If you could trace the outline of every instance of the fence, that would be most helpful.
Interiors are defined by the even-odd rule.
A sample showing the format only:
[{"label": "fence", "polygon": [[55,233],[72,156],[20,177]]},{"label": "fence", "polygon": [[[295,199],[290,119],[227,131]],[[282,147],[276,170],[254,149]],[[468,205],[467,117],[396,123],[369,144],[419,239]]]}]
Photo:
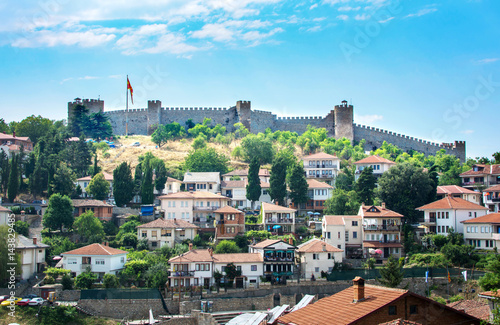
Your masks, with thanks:
[{"label": "fence", "polygon": [[80,299],[133,299],[137,300],[144,299],[161,299],[162,297],[160,291],[157,289],[91,289],[89,290],[82,290],[80,295]]},{"label": "fence", "polygon": [[[451,278],[459,277],[463,279],[462,272],[467,269],[452,268],[448,269],[444,268],[420,268],[403,268],[405,278],[425,277],[426,271],[429,271],[429,278],[440,278],[447,277],[449,272]],[[334,271],[326,276],[328,281],[351,280],[357,276],[361,276],[365,279],[371,279],[380,278],[380,273],[378,269],[366,270],[355,269],[357,270],[352,270]],[[476,280],[483,276],[485,272],[474,270],[467,270],[467,279]]]}]

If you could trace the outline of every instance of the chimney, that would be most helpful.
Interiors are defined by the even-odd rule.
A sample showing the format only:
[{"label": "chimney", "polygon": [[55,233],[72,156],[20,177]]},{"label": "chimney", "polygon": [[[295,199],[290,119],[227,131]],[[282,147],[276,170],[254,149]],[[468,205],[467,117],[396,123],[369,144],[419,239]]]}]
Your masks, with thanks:
[{"label": "chimney", "polygon": [[208,250],[211,257],[213,256],[213,252],[212,248],[209,248]]},{"label": "chimney", "polygon": [[173,218],[173,221],[175,225],[176,223],[176,218]]},{"label": "chimney", "polygon": [[290,245],[293,245],[293,238],[291,237],[289,237],[288,241]]},{"label": "chimney", "polygon": [[322,249],[325,253],[326,251],[326,244],[323,243],[322,245]]},{"label": "chimney", "polygon": [[382,209],[385,209],[386,207],[386,206],[385,202],[382,202],[381,205]]},{"label": "chimney", "polygon": [[37,245],[37,239],[38,238],[34,237],[31,239],[33,240],[33,244],[36,245]]},{"label": "chimney", "polygon": [[189,243],[189,250],[190,252],[193,248],[193,244],[191,243]]},{"label": "chimney", "polygon": [[353,279],[353,282],[354,298],[353,301],[354,303],[362,301],[365,299],[364,290],[364,279],[358,276]]},{"label": "chimney", "polygon": [[279,205],[278,201],[275,201],[275,205]]},{"label": "chimney", "polygon": [[13,133],[13,137],[16,137],[16,134],[14,130]]}]

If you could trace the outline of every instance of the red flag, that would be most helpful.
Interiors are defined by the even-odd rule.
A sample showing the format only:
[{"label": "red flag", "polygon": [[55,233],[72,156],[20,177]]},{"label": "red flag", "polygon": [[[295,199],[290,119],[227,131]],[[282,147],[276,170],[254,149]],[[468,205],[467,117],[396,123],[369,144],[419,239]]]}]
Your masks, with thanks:
[{"label": "red flag", "polygon": [[133,89],[129,81],[128,76],[127,77],[127,88],[130,92],[131,100],[133,105]]},{"label": "red flag", "polygon": [[449,284],[451,281],[451,277],[449,271],[448,272],[448,280]]}]

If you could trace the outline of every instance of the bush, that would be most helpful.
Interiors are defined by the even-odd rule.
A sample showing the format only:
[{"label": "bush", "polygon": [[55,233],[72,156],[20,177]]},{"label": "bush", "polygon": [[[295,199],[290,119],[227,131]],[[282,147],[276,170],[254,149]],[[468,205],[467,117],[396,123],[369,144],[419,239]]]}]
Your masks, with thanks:
[{"label": "bush", "polygon": [[482,289],[486,291],[495,290],[500,288],[500,276],[499,274],[491,273],[486,273],[485,275],[478,280],[478,284],[480,285]]},{"label": "bush", "polygon": [[63,290],[72,290],[73,288],[73,281],[69,275],[68,274],[64,274],[66,275],[63,275],[61,283],[63,287]]},{"label": "bush", "polygon": [[120,284],[117,276],[112,274],[105,274],[103,278],[103,284],[104,288],[116,288],[120,287]]},{"label": "bush", "polygon": [[430,297],[437,302],[442,304],[445,305],[447,304],[446,300],[442,297],[438,296],[433,296],[435,297]]},{"label": "bush", "polygon": [[45,269],[44,273],[48,276],[55,278],[56,278],[61,275],[63,276],[66,275],[67,275],[72,271],[68,269],[62,269],[53,267],[49,267]]},{"label": "bush", "polygon": [[55,280],[54,277],[50,276],[47,275],[44,279],[44,284],[55,284]]},{"label": "bush", "polygon": [[14,229],[17,233],[26,237],[30,236],[29,235],[29,224],[23,221],[16,221],[14,225]]},{"label": "bush", "polygon": [[431,253],[425,254],[414,254],[410,256],[408,263],[409,265],[419,267],[444,268],[451,266],[451,264],[442,253]]},{"label": "bush", "polygon": [[97,279],[97,275],[89,271],[86,271],[77,276],[75,282],[75,287],[78,289],[91,289],[93,284]]}]

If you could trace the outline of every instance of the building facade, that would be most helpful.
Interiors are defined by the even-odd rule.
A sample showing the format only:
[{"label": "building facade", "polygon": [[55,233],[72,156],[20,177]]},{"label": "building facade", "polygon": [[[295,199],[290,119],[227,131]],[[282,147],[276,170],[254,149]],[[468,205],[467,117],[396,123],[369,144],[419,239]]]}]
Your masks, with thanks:
[{"label": "building facade", "polygon": [[306,174],[306,178],[311,179],[316,179],[331,185],[333,185],[336,178],[340,169],[340,159],[334,155],[327,154],[322,152],[314,154],[302,158],[303,164],[304,169]]},{"label": "building facade", "polygon": [[295,232],[295,216],[297,210],[269,203],[262,203],[261,206],[262,224],[265,230],[280,235]]},{"label": "building facade", "polygon": [[214,193],[220,193],[220,172],[189,172],[189,171],[184,174],[183,182],[187,191],[204,191]]},{"label": "building facade", "polygon": [[155,249],[165,246],[172,248],[177,244],[181,243],[185,240],[193,240],[197,233],[199,227],[182,219],[179,220],[175,219],[166,219],[160,218],[150,222],[137,226],[137,236],[138,240],[147,239],[150,249]]},{"label": "building facade", "polygon": [[342,250],[342,258],[359,258],[363,257],[363,228],[362,217],[358,215],[324,215],[322,221],[322,237],[325,241],[327,243],[341,250]]},{"label": "building facade", "polygon": [[270,282],[286,283],[286,279],[292,279],[295,271],[295,251],[296,247],[289,243],[287,243],[281,240],[272,240],[268,239],[253,245],[249,246],[249,253],[258,253],[263,259],[263,267],[264,275]]},{"label": "building facade", "polygon": [[491,213],[480,217],[470,219],[463,221],[464,233],[464,240],[466,244],[474,246],[479,249],[492,250],[500,248],[500,213]]},{"label": "building facade", "polygon": [[343,250],[336,247],[316,238],[314,238],[302,244],[297,246],[296,254],[300,265],[300,273],[302,278],[309,278],[313,276],[316,278],[321,278],[322,274],[331,272],[336,262],[342,262],[343,254]]},{"label": "building facade", "polygon": [[378,178],[385,172],[389,170],[393,166],[397,163],[384,158],[377,155],[374,155],[369,157],[362,159],[354,163],[356,166],[355,176],[355,180],[357,180],[364,168],[371,167],[373,170],[373,175]]},{"label": "building facade", "polygon": [[30,239],[22,235],[17,235],[16,239],[15,250],[20,258],[20,262],[22,270],[20,275],[22,280],[28,279],[32,277],[38,273],[43,272],[45,265],[46,249],[51,246],[38,242],[36,237]]}]

